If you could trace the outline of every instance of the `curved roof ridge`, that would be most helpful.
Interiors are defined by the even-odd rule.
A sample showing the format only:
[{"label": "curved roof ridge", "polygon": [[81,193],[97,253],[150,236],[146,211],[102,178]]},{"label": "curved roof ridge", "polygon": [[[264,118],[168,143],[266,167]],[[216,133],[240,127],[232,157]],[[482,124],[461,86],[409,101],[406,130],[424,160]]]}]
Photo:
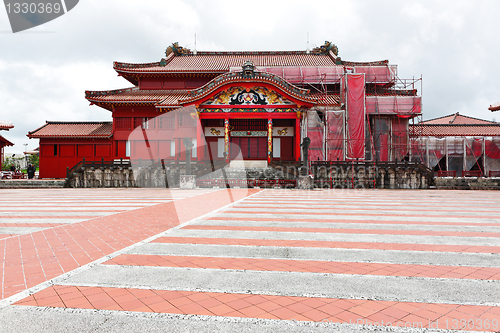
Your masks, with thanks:
[{"label": "curved roof ridge", "polygon": [[310,90],[297,87],[281,77],[272,73],[255,71],[253,77],[246,77],[243,75],[243,71],[235,71],[219,75],[215,78],[203,86],[197,89],[193,89],[190,93],[190,96],[180,101],[183,103],[188,103],[202,98],[208,95],[223,85],[232,82],[267,82],[273,85],[280,87],[294,97],[305,102],[315,103],[315,99],[309,96]]}]

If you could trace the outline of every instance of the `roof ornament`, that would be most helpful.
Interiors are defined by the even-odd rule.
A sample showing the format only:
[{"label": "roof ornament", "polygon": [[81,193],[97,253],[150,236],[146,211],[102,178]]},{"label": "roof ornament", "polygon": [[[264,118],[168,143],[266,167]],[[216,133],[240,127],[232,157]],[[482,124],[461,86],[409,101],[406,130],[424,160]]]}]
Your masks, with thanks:
[{"label": "roof ornament", "polygon": [[255,77],[255,67],[252,61],[246,60],[242,67],[242,77],[245,78],[251,78]]},{"label": "roof ornament", "polygon": [[173,45],[168,46],[165,53],[167,57],[172,53],[174,53],[175,56],[179,56],[191,54],[192,53],[190,49],[185,48],[181,46],[180,47],[178,42],[175,42],[171,44]]},{"label": "roof ornament", "polygon": [[338,57],[338,47],[334,44],[328,41],[325,41],[325,44],[321,46],[314,48],[312,51],[313,54],[328,54],[329,51],[332,51],[336,57],[337,55]]}]

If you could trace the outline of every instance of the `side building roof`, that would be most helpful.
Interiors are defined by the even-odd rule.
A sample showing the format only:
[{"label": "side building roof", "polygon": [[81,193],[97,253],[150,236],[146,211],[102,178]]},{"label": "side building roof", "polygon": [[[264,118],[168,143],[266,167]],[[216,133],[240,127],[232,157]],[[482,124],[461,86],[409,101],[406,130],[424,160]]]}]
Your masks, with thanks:
[{"label": "side building roof", "polygon": [[425,121],[414,125],[410,125],[410,133],[413,133],[413,136],[426,136],[441,137],[464,136],[500,136],[500,123],[462,115],[458,113]]},{"label": "side building roof", "polygon": [[81,122],[47,121],[46,124],[33,131],[31,131],[26,135],[30,138],[63,138],[68,139],[72,138],[107,139],[112,136],[112,122]]},{"label": "side building roof", "polygon": [[14,144],[0,135],[0,147],[7,146],[14,146]]},{"label": "side building roof", "polygon": [[466,125],[472,125],[493,124],[500,125],[500,123],[495,122],[472,117],[468,116],[462,115],[457,112],[457,113],[424,121],[419,124],[433,124],[446,125],[450,124],[457,125],[461,124]]},{"label": "side building roof", "polygon": [[7,131],[13,128],[14,128],[14,126],[12,122],[8,121],[0,120],[0,130],[7,130]]}]

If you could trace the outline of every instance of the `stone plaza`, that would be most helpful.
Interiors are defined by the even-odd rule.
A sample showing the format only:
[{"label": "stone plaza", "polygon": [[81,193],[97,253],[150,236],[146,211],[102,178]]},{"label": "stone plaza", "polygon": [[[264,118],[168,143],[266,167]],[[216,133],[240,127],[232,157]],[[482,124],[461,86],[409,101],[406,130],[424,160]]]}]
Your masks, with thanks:
[{"label": "stone plaza", "polygon": [[0,255],[3,259],[0,277],[0,312],[1,332],[346,332],[369,332],[500,331],[500,197],[491,191],[336,189],[297,190],[293,189],[203,189],[90,188],[86,189],[1,189],[2,205],[0,209]]}]

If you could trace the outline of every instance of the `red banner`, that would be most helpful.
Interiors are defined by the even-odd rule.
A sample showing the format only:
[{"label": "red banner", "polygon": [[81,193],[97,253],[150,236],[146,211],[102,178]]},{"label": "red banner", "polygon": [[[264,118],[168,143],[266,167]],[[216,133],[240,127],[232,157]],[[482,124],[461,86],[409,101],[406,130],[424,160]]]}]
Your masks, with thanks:
[{"label": "red banner", "polygon": [[346,74],[347,80],[347,105],[348,123],[348,157],[352,159],[365,159],[365,79],[364,74]]}]

